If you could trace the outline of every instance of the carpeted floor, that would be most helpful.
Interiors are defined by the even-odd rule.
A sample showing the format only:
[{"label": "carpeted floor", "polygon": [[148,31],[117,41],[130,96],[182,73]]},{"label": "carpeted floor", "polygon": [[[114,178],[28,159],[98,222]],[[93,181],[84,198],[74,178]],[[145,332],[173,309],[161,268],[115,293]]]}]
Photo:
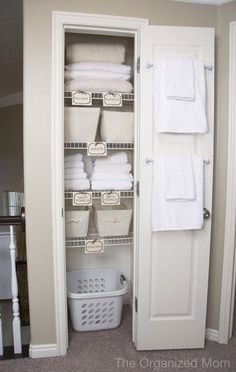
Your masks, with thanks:
[{"label": "carpeted floor", "polygon": [[125,306],[123,312],[123,318],[122,325],[117,329],[106,331],[78,333],[71,331],[69,337],[70,346],[67,355],[63,357],[46,358],[33,360],[28,358],[22,359],[0,361],[0,371],[4,372],[111,372],[144,371],[149,372],[153,371],[168,372],[177,371],[196,372],[201,371],[214,372],[219,371],[223,372],[232,371],[236,371],[236,334],[232,339],[228,345],[223,345],[213,342],[206,342],[206,349],[194,350],[182,350],[137,352],[131,340],[131,312],[129,307]]}]

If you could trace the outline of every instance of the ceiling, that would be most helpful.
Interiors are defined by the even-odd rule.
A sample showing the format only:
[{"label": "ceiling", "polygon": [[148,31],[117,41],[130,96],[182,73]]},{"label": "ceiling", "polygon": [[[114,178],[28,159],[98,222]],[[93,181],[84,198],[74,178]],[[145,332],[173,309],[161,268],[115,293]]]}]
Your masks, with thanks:
[{"label": "ceiling", "polygon": [[219,6],[224,4],[227,3],[235,1],[236,0],[173,0],[171,1],[176,1],[190,3],[200,4],[217,5]]}]

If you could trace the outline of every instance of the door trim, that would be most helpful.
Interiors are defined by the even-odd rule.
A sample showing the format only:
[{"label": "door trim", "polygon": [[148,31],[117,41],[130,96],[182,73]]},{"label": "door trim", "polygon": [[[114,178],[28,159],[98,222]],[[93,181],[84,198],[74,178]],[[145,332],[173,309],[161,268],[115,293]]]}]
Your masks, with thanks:
[{"label": "door trim", "polygon": [[52,141],[51,145],[52,151],[52,166],[51,170],[52,178],[52,197],[53,245],[53,257],[55,316],[57,355],[65,355],[67,351],[68,341],[67,307],[66,294],[66,258],[64,242],[64,228],[63,217],[64,199],[63,176],[63,143],[64,89],[64,80],[63,76],[64,64],[64,34],[65,28],[76,28],[76,26],[92,29],[102,29],[112,30],[118,34],[126,32],[134,33],[135,32],[139,33],[141,27],[149,23],[148,19],[128,17],[121,17],[91,14],[71,12],[63,12],[53,11],[52,14]]},{"label": "door trim", "polygon": [[236,22],[232,22],[230,25],[230,40],[229,63],[229,119],[228,142],[228,159],[227,182],[226,207],[225,230],[223,268],[222,279],[220,312],[219,329],[219,343],[227,343],[232,336],[234,306],[235,284],[236,275],[235,248],[236,243],[235,238],[236,210],[236,195],[235,191],[236,187],[236,129],[235,125],[236,119],[236,50]]}]

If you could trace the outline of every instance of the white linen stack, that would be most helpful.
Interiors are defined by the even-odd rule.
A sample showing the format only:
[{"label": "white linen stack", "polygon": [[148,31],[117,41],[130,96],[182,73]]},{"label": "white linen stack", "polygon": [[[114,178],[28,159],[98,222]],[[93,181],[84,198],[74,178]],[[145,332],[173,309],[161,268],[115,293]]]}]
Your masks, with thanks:
[{"label": "white linen stack", "polygon": [[84,170],[84,165],[83,158],[82,154],[78,153],[71,155],[65,155],[64,166],[65,190],[88,190],[90,187],[90,183]]},{"label": "white linen stack", "polygon": [[65,66],[65,91],[70,91],[79,90],[93,92],[100,92],[115,91],[128,93],[133,91],[133,85],[128,81],[131,77],[131,67],[123,64],[125,60],[125,49],[123,45],[117,44],[86,44],[74,44],[67,47],[66,52],[67,61],[69,64]]},{"label": "white linen stack", "polygon": [[91,186],[93,190],[128,190],[132,189],[133,176],[131,172],[131,164],[128,163],[128,158],[126,152],[118,152],[114,154],[109,156],[104,159],[96,159],[94,163],[94,168],[93,173],[91,179]]}]

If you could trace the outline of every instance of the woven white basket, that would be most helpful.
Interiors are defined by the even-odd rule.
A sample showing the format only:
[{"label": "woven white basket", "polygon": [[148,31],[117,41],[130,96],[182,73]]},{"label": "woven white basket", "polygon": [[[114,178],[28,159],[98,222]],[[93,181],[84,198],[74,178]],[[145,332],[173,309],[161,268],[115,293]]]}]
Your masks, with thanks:
[{"label": "woven white basket", "polygon": [[113,111],[103,110],[101,117],[101,124],[100,133],[102,141],[111,142],[123,142],[132,143],[134,139],[134,112],[127,112]]},{"label": "woven white basket", "polygon": [[77,210],[75,211],[66,211],[65,214],[65,221],[66,237],[72,238],[73,237],[84,237],[87,235],[89,220],[89,215],[90,211],[88,210]]},{"label": "woven white basket", "polygon": [[128,209],[123,203],[119,206],[104,206],[96,205],[94,206],[95,212],[95,222],[98,233],[101,237],[108,236],[121,236],[128,235],[132,216],[132,209]]},{"label": "woven white basket", "polygon": [[95,141],[96,134],[98,125],[100,112],[100,108],[80,107],[65,107],[64,115],[65,125],[65,129],[64,133],[65,141],[89,142]]}]

